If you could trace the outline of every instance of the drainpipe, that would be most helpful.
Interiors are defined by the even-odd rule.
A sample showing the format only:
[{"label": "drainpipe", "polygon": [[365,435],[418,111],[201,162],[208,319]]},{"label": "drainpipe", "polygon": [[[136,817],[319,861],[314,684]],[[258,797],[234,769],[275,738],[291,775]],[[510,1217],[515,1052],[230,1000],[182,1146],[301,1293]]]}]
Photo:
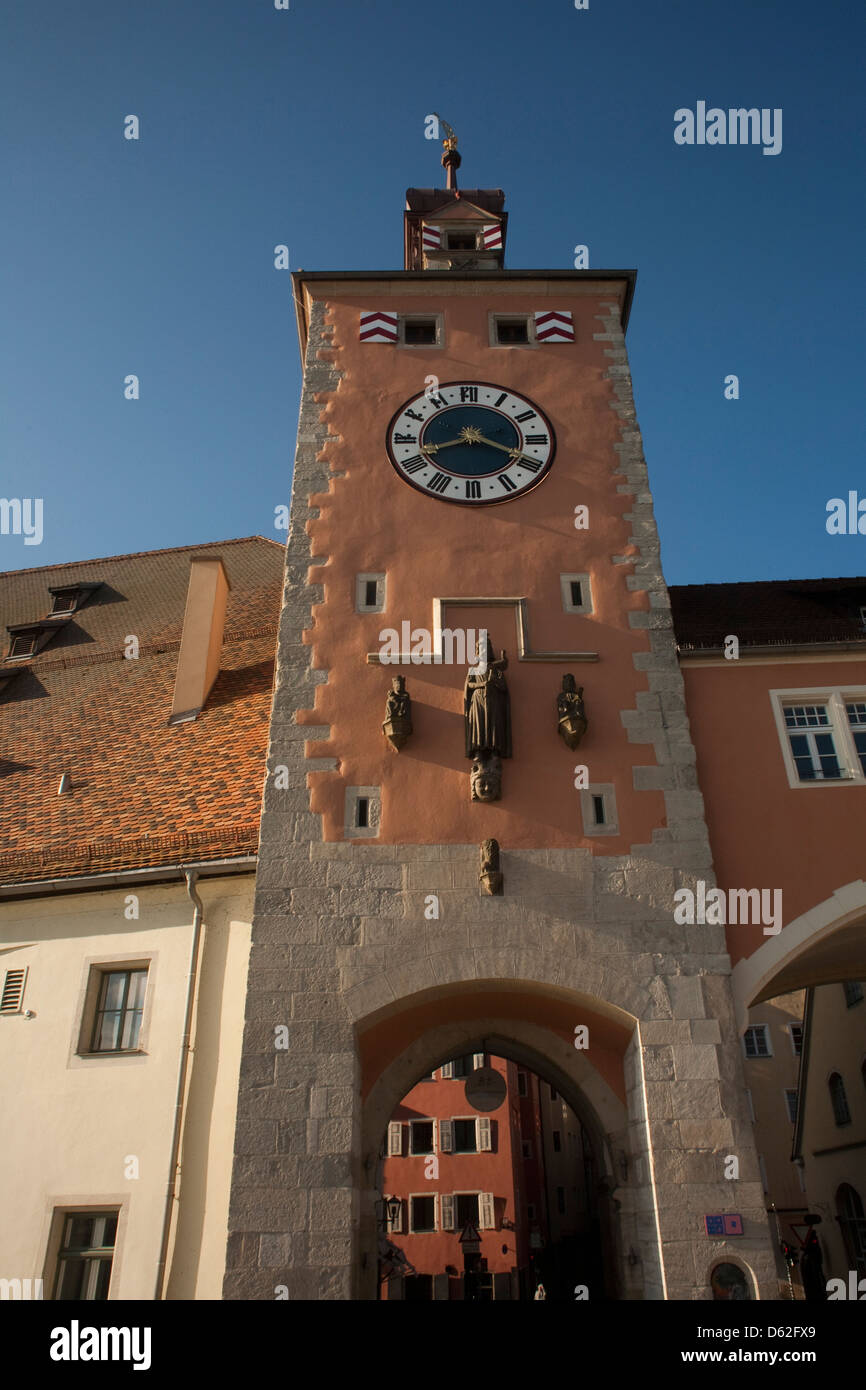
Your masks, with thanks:
[{"label": "drainpipe", "polygon": [[178,1160],[181,1140],[185,1090],[190,1050],[193,1011],[197,980],[203,913],[203,906],[195,887],[199,872],[181,866],[190,899],[194,906],[193,928],[187,984],[183,1037],[178,1072],[171,1150],[159,1261],[157,1269],[154,1299],[158,1301],[164,1299],[167,1259],[179,1170]]}]

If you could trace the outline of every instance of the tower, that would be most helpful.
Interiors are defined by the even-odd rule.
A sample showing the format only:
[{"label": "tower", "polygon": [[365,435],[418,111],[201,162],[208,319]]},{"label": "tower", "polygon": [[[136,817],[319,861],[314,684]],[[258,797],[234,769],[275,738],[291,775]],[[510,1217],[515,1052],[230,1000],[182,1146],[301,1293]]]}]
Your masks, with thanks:
[{"label": "tower", "polygon": [[[674,892],[715,882],[624,342],[634,271],[505,269],[507,227],[501,190],[458,190],[456,141],[448,137],[445,190],[408,190],[403,271],[295,273],[294,282],[304,373],[248,987],[225,1282],[226,1298],[376,1298],[386,1124],[397,1101],[424,1075],[458,1053],[493,1052],[543,1075],[581,1118],[597,1158],[606,1275],[592,1297],[705,1299],[717,1264],[738,1259],[758,1288],[770,1288],[772,1257],[736,1042],[724,927],[676,923]],[[709,1236],[706,1215],[737,1212],[744,1234]]]}]

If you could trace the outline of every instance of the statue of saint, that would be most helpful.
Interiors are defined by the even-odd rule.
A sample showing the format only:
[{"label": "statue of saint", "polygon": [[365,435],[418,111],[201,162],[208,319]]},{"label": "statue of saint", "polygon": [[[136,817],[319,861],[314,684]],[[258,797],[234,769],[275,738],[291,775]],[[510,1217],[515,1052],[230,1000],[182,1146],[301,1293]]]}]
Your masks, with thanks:
[{"label": "statue of saint", "polygon": [[569,673],[562,676],[562,688],[557,697],[558,731],[569,748],[575,749],[579,744],[588,724],[583,698],[583,686],[575,690],[575,677]]},{"label": "statue of saint", "polygon": [[508,664],[505,652],[501,650],[499,659],[494,661],[493,650],[488,636],[486,669],[482,669],[481,641],[479,641],[475,667],[469,668],[464,689],[464,705],[466,754],[468,758],[485,758],[492,754],[508,758],[512,756],[511,738],[510,699],[504,672]]},{"label": "statue of saint", "polygon": [[405,679],[401,674],[392,678],[391,688],[386,697],[386,716],[382,726],[383,732],[393,747],[398,751],[403,747],[413,731],[411,707],[411,698],[405,687]]}]

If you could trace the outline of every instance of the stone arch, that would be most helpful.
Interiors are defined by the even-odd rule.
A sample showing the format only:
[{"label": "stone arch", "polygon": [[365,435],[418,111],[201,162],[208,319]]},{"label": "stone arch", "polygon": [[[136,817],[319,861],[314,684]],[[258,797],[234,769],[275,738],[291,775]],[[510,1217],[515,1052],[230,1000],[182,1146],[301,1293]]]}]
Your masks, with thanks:
[{"label": "stone arch", "polygon": [[[380,1198],[384,1164],[381,1155],[382,1139],[394,1108],[421,1077],[459,1052],[486,1051],[526,1066],[554,1086],[578,1116],[590,1136],[599,1169],[599,1193],[605,1260],[605,1285],[609,1297],[640,1298],[661,1287],[656,1230],[646,1239],[646,1224],[641,1222],[641,1202],[625,1180],[635,1147],[635,1116],[629,1116],[626,1104],[587,1058],[559,1031],[536,1020],[517,1017],[501,1008],[503,998],[520,992],[520,985],[512,981],[486,981],[487,990],[468,992],[465,986],[448,992],[451,998],[463,998],[462,1016],[421,1028],[409,1046],[400,1049],[372,1075],[367,1073],[361,1119],[359,1244],[361,1255],[355,1297],[376,1298],[377,1248],[376,1202]],[[374,1012],[358,1024],[359,1050],[364,1053],[364,1036],[378,1025],[406,1027],[407,1021],[422,1018],[428,991],[400,1001],[399,1007]],[[627,1066],[637,1045],[636,1019],[593,1000],[595,1017],[612,1014],[621,1033],[623,1069]],[[644,1269],[639,1269],[626,1258],[636,1245],[643,1250]],[[585,1009],[586,998],[568,994],[573,1011]],[[441,1008],[443,997],[441,986],[436,992],[436,1003]]]},{"label": "stone arch", "polygon": [[832,895],[792,921],[776,936],[768,938],[751,956],[738,962],[731,974],[738,1021],[741,1030],[747,1026],[747,1012],[751,1006],[781,994],[814,985],[866,978],[866,882],[858,880],[834,891]]},{"label": "stone arch", "polygon": [[711,1302],[713,1299],[711,1281],[713,1272],[719,1265],[728,1264],[735,1266],[747,1277],[752,1293],[752,1298],[756,1301],[760,1301],[760,1283],[752,1266],[738,1253],[732,1253],[726,1249],[718,1252],[706,1262],[704,1270],[704,1283],[708,1291],[707,1297]]}]

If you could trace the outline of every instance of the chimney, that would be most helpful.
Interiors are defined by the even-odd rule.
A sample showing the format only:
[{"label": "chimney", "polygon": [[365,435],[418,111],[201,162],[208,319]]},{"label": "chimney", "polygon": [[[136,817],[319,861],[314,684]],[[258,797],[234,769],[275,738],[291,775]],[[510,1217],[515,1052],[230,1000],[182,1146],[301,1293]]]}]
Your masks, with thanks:
[{"label": "chimney", "polygon": [[190,575],[171,714],[168,723],[177,724],[194,720],[201,711],[219,670],[227,596],[230,586],[222,561],[217,557],[192,557]]}]

